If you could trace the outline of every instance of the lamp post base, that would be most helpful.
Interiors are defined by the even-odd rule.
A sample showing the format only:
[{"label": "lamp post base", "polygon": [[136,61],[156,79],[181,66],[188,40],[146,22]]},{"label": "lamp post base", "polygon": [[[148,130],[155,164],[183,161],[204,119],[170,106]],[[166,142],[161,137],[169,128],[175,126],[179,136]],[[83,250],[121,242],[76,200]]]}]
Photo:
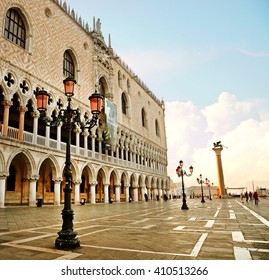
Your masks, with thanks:
[{"label": "lamp post base", "polygon": [[56,239],[55,244],[55,248],[58,249],[66,250],[71,249],[75,249],[80,247],[80,242],[77,237],[76,238],[77,233],[73,231],[74,232],[65,232],[61,231],[57,234],[60,236]]},{"label": "lamp post base", "polygon": [[188,204],[183,204],[181,208],[183,210],[188,210],[189,209],[187,205]]}]

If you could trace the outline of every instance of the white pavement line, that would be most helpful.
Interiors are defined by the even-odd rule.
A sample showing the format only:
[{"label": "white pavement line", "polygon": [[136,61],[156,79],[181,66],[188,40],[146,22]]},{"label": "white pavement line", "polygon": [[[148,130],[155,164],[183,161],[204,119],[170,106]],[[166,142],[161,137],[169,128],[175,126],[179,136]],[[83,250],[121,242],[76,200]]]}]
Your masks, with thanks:
[{"label": "white pavement line", "polygon": [[9,231],[0,233],[0,236],[4,235],[8,235],[16,233],[25,232],[38,230],[43,229],[50,229],[54,227],[60,227],[61,225],[59,224],[57,225],[52,225],[40,227],[33,228],[29,228],[13,231]]},{"label": "white pavement line", "polygon": [[65,255],[64,255],[53,260],[71,260],[76,258],[82,254],[74,253],[70,253]]},{"label": "white pavement line", "polygon": [[111,250],[118,251],[132,252],[143,253],[149,254],[162,255],[182,256],[191,256],[188,254],[182,254],[178,253],[164,252],[153,251],[139,250],[135,249],[119,248],[109,247],[101,246],[97,246],[84,244],[83,247],[87,247],[91,248]]},{"label": "white pavement line", "polygon": [[268,227],[269,227],[269,221],[264,218],[252,210],[247,207],[241,203],[237,201],[235,201],[248,211],[254,216],[258,219],[264,224]]},{"label": "white pavement line", "polygon": [[155,214],[157,212],[152,211],[145,213],[138,216],[145,216]]},{"label": "white pavement line", "polygon": [[198,255],[201,248],[208,234],[209,233],[204,233],[199,239],[195,246],[194,247],[190,255],[190,256],[195,257]]},{"label": "white pavement line", "polygon": [[[135,211],[131,212],[127,212],[119,214],[108,216],[97,218],[96,218],[74,222],[75,225],[87,222],[97,221],[102,220],[110,219],[116,217],[123,216],[136,213],[141,213],[141,211],[147,211],[147,209],[143,210]],[[62,224],[56,224],[52,225],[44,226],[32,228],[27,228],[19,230],[2,232],[1,231],[0,236],[5,235],[9,235],[14,233],[18,233],[22,232],[39,230],[41,229],[45,229],[49,228],[50,229],[56,227],[62,227]]]},{"label": "white pavement line", "polygon": [[249,251],[252,251],[265,253],[269,253],[269,249],[254,248],[248,248]]},{"label": "white pavement line", "polygon": [[237,232],[232,232],[232,240],[238,242],[254,243],[264,243],[269,244],[269,241],[259,240],[246,240],[243,235],[241,231],[235,231]]},{"label": "white pavement line", "polygon": [[69,252],[68,251],[64,251],[55,249],[51,249],[40,247],[24,245],[11,243],[2,243],[1,245],[12,247],[25,250],[29,250],[46,253],[57,254],[65,256],[64,260],[65,259],[72,259],[81,255],[81,254]]},{"label": "white pavement line", "polygon": [[238,242],[244,242],[245,240],[243,235],[241,231],[235,231],[237,232],[232,232],[232,240]]},{"label": "white pavement line", "polygon": [[212,227],[215,221],[216,220],[208,220],[208,221],[204,227]]},{"label": "white pavement line", "polygon": [[110,228],[105,228],[107,229],[103,229],[91,232],[84,234],[78,235],[79,238],[90,235],[101,232],[110,230]]},{"label": "white pavement line", "polygon": [[190,221],[195,221],[196,219],[196,217],[193,217],[188,220]]},{"label": "white pavement line", "polygon": [[218,215],[219,213],[219,210],[217,210],[214,216],[215,219]]},{"label": "white pavement line", "polygon": [[177,227],[172,230],[174,230],[178,231],[184,229],[186,227],[184,226],[177,226]]},{"label": "white pavement line", "polygon": [[134,222],[128,223],[130,224],[134,225],[132,224],[137,224],[141,223],[146,222],[151,219],[149,218],[144,218],[146,219],[138,220]]},{"label": "white pavement line", "polygon": [[55,233],[48,233],[50,234],[46,234],[33,237],[22,239],[9,242],[8,243],[16,244],[23,243],[35,240],[42,239],[48,237],[55,236]]},{"label": "white pavement line", "polygon": [[235,214],[233,210],[229,210],[230,215],[230,219],[236,219],[236,218]]},{"label": "white pavement line", "polygon": [[149,229],[156,226],[157,225],[149,225],[142,227],[142,229]]},{"label": "white pavement line", "polygon": [[252,260],[251,254],[250,254],[248,249],[247,248],[235,247],[234,248],[234,252],[235,260]]}]

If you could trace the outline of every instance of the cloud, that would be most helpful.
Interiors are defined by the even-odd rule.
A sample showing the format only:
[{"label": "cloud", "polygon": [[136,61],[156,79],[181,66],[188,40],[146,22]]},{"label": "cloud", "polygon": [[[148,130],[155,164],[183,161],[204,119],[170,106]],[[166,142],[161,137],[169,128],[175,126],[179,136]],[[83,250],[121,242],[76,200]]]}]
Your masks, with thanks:
[{"label": "cloud", "polygon": [[167,102],[166,105],[165,115],[168,152],[169,166],[169,174],[172,178],[176,179],[175,170],[178,165],[179,160],[183,160],[187,166],[192,164],[193,160],[192,156],[195,150],[204,147],[207,143],[211,135],[207,130],[208,127],[206,118],[192,102],[183,102],[176,101],[172,102]]},{"label": "cloud", "polygon": [[232,94],[225,92],[220,94],[217,102],[200,110],[191,102],[166,102],[166,123],[168,154],[168,174],[175,183],[179,180],[174,172],[180,158],[186,163],[186,169],[190,165],[194,165],[194,175],[188,179],[188,184],[192,185],[196,184],[196,178],[200,173],[207,177],[218,186],[218,179],[215,153],[212,150],[213,142],[220,141],[227,147],[222,150],[222,161],[225,185],[227,187],[247,187],[252,190],[251,181],[260,182],[269,184],[268,168],[269,164],[269,149],[267,148],[269,141],[269,121],[265,119],[261,120],[256,120],[252,118],[252,111],[258,109],[249,101],[240,101]]},{"label": "cloud", "polygon": [[253,107],[252,103],[245,101],[238,101],[235,96],[227,92],[222,92],[219,96],[217,103],[211,105],[206,107],[202,111],[206,118],[208,123],[208,130],[214,134],[215,136],[219,136],[228,131],[235,128],[240,122],[248,117]]}]

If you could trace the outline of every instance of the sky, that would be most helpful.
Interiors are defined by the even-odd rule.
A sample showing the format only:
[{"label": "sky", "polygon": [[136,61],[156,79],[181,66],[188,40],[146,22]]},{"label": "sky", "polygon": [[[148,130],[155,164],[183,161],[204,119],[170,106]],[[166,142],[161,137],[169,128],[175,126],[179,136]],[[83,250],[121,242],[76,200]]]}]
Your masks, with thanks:
[{"label": "sky", "polygon": [[93,17],[101,20],[101,29],[106,42],[110,33],[112,48],[149,88],[157,98],[165,102],[165,115],[168,152],[168,174],[174,182],[180,181],[175,172],[179,160],[183,160],[186,170],[191,164],[194,168],[193,176],[186,178],[186,186],[197,185],[196,179],[201,174],[209,179],[214,185],[218,185],[216,158],[213,148],[213,142],[220,141],[225,146],[221,154],[225,186],[232,192],[239,192],[235,188],[246,188],[250,190],[257,187],[269,187],[269,15],[269,0],[119,0],[66,0],[67,4],[92,27]]}]

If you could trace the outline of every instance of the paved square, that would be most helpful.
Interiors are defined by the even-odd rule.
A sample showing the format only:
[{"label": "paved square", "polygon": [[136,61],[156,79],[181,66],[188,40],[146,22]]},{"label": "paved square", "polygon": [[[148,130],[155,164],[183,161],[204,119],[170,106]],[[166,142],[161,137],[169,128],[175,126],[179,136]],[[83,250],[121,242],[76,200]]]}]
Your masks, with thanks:
[{"label": "paved square", "polygon": [[188,199],[189,210],[181,210],[181,200],[171,201],[158,201],[86,205],[73,205],[74,213],[74,228],[77,233],[82,247],[72,251],[55,250],[54,246],[55,240],[62,224],[61,215],[62,206],[44,206],[40,208],[26,207],[8,207],[0,210],[1,221],[0,226],[0,260],[45,260],[66,259],[85,260],[89,259],[96,260],[243,260],[269,260],[269,199],[262,199],[260,205],[256,206],[251,202],[246,203],[235,199],[206,200],[206,204],[197,199]]}]

